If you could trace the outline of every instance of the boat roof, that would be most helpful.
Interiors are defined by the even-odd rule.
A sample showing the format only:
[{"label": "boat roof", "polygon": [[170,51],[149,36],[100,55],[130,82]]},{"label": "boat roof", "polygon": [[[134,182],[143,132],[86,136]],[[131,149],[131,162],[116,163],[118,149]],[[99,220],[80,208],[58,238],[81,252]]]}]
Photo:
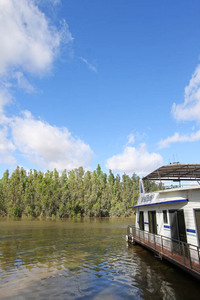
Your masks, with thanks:
[{"label": "boat roof", "polygon": [[174,164],[165,165],[159,168],[142,178],[144,180],[159,180],[180,181],[200,181],[200,163],[172,163]]}]

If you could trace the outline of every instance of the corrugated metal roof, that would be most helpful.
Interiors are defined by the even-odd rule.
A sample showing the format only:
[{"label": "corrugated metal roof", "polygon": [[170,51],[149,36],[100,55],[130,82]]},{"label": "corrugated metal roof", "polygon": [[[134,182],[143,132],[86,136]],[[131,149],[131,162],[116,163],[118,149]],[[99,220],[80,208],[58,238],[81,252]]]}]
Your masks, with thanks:
[{"label": "corrugated metal roof", "polygon": [[172,163],[174,164],[165,165],[159,168],[147,175],[148,176],[143,177],[143,180],[162,180],[179,181],[183,180],[190,181],[200,181],[200,163],[186,163]]}]

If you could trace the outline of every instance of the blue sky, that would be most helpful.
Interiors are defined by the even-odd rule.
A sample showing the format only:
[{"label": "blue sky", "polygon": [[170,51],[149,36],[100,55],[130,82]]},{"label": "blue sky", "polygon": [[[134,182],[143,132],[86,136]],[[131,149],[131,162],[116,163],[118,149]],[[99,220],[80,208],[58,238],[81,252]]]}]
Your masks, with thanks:
[{"label": "blue sky", "polygon": [[120,0],[0,0],[0,34],[1,38],[0,57],[0,175],[8,168],[11,172],[18,165],[28,169],[50,170],[57,168],[60,172],[64,169],[68,170],[81,166],[92,171],[99,163],[105,172],[112,168],[113,172],[143,175],[168,162],[199,162],[200,138],[200,14],[200,1]]}]

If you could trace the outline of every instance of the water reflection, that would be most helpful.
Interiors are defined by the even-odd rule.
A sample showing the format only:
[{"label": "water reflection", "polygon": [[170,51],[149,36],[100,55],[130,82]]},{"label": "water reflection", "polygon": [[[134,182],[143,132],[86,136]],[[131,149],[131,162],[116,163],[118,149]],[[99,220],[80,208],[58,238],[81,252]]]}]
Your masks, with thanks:
[{"label": "water reflection", "polygon": [[49,221],[17,221],[0,221],[0,234],[1,238],[0,249],[0,298],[5,299],[33,299],[37,298],[42,299],[102,299],[122,299],[126,298],[135,299],[197,299],[199,291],[197,282],[177,269],[157,259],[149,252],[139,246],[127,246],[125,241],[126,227],[131,221],[127,219],[82,219],[55,222]]}]

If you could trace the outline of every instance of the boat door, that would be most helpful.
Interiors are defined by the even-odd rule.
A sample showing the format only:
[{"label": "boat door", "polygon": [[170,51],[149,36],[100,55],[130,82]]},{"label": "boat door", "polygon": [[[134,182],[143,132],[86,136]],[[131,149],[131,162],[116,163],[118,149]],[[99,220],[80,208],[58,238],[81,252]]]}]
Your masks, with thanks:
[{"label": "boat door", "polygon": [[187,243],[186,229],[185,225],[184,212],[183,210],[169,210],[170,222],[171,234],[171,238],[177,240],[177,241],[181,241]]},{"label": "boat door", "polygon": [[150,233],[157,234],[157,226],[156,215],[156,211],[148,211],[149,227],[149,231]]},{"label": "boat door", "polygon": [[186,229],[185,225],[184,212],[183,210],[169,210],[170,225],[171,231],[171,237],[173,240],[172,245],[174,253],[175,252],[181,255],[188,256],[188,252],[187,247],[185,244],[180,243],[180,241],[186,243],[187,243]]},{"label": "boat door", "polygon": [[142,211],[140,211],[139,216],[139,226],[140,230],[144,230],[144,212]]},{"label": "boat door", "polygon": [[196,220],[197,232],[198,244],[200,247],[200,210],[198,209],[199,210],[195,210],[195,214]]}]

